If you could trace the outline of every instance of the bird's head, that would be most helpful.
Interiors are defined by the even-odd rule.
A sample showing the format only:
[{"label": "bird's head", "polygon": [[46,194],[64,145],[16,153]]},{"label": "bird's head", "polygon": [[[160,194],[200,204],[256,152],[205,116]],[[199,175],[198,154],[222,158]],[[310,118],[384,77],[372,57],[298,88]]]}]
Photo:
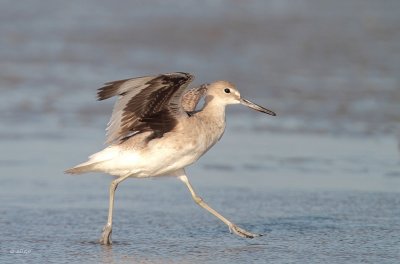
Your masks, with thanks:
[{"label": "bird's head", "polygon": [[220,104],[226,105],[233,104],[241,104],[260,112],[262,112],[274,116],[276,115],[275,112],[258,105],[248,100],[241,97],[240,93],[237,89],[235,85],[227,81],[217,81],[207,85],[207,89],[206,100],[216,100]]}]

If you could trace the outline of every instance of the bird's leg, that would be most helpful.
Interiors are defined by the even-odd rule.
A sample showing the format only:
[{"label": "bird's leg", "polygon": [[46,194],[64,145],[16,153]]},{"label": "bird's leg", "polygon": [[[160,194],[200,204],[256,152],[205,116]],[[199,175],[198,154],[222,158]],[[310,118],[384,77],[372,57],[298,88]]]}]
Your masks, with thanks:
[{"label": "bird's leg", "polygon": [[104,226],[100,241],[100,244],[107,245],[111,245],[112,243],[111,239],[112,229],[112,219],[114,203],[114,199],[116,188],[117,188],[119,183],[126,179],[131,175],[127,174],[114,180],[111,182],[109,192],[110,192],[109,205],[108,220],[106,225]]},{"label": "bird's leg", "polygon": [[247,231],[237,226],[223,216],[212,208],[206,203],[205,203],[203,199],[196,194],[194,190],[183,170],[180,176],[177,177],[181,180],[181,181],[185,183],[189,190],[193,199],[198,205],[202,207],[215,216],[223,222],[229,227],[230,232],[236,233],[235,234],[245,238],[253,238],[258,236],[262,236],[259,234],[255,234]]}]

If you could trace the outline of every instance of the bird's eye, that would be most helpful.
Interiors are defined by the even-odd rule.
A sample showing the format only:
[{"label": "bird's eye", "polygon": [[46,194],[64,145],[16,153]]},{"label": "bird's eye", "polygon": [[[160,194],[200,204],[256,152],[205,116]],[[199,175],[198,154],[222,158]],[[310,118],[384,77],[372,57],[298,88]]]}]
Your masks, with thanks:
[{"label": "bird's eye", "polygon": [[224,90],[225,93],[230,93],[230,89],[226,88]]}]

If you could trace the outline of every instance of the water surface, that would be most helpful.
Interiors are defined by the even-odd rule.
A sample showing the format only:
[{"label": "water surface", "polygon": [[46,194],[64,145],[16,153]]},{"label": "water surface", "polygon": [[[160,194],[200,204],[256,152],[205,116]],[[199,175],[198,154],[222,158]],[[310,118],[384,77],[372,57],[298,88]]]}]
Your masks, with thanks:
[{"label": "water surface", "polygon": [[[399,104],[400,4],[396,1],[338,1],[327,3],[316,1],[250,1],[233,3],[226,1],[187,1],[183,4],[177,1],[117,1],[37,1],[28,2],[2,1],[0,21],[0,90],[2,94],[0,101],[0,163],[2,182],[0,186],[0,263],[338,263],[397,263],[400,258],[400,221]],[[65,169],[85,160],[87,156],[103,147],[105,126],[111,113],[112,102],[95,102],[96,88],[111,80],[170,71],[188,71],[197,75],[196,84],[226,78],[237,84],[244,96],[277,112],[276,119],[238,106],[229,107],[227,129],[222,140],[197,163],[187,169],[191,180],[200,195],[217,210],[243,228],[266,235],[250,240],[230,235],[227,227],[195,204],[183,184],[172,178],[136,180],[132,179],[121,184],[117,191],[112,246],[102,246],[97,242],[107,216],[109,176],[98,174],[74,176],[62,174]]]}]

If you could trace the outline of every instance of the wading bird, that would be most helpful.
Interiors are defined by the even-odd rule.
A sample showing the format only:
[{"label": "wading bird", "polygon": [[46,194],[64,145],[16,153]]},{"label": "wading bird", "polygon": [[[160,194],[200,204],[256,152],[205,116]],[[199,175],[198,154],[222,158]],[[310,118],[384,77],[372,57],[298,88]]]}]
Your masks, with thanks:
[{"label": "wading bird", "polygon": [[[118,97],[110,120],[107,128],[107,147],[101,151],[90,156],[89,160],[66,171],[66,173],[77,174],[92,172],[103,172],[117,177],[110,185],[109,211],[107,223],[104,227],[100,241],[101,244],[111,244],[112,222],[115,191],[119,183],[130,177],[137,178],[165,176],[175,176],[185,184],[189,190],[194,201],[227,225],[230,231],[242,237],[251,238],[258,236],[237,226],[209,206],[194,190],[185,173],[185,167],[195,162],[215,144],[223,135],[225,127],[225,106],[232,104],[241,104],[261,112],[275,116],[274,112],[242,98],[239,92],[232,83],[225,81],[218,81],[187,90],[185,90],[194,77],[187,73],[178,72],[151,76],[140,77],[110,82],[98,90],[98,100],[104,100],[114,96]],[[201,110],[195,111],[196,106],[204,96],[204,105]]]}]

